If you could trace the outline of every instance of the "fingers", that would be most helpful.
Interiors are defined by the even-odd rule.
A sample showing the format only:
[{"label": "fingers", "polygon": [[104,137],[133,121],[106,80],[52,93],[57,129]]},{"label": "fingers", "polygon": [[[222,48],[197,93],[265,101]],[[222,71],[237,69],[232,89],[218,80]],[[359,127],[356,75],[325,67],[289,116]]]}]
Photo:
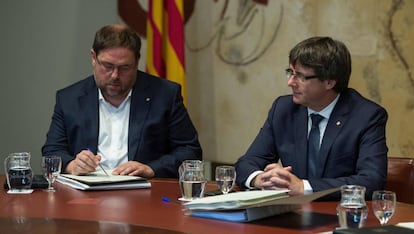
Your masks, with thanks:
[{"label": "fingers", "polygon": [[99,163],[102,159],[103,158],[99,155],[95,155],[95,158],[94,158],[97,163]]},{"label": "fingers", "polygon": [[292,167],[291,166],[283,167],[279,164],[277,163],[273,163],[268,165],[267,165],[264,170],[265,172],[275,169],[282,169],[282,168],[286,170],[291,171],[292,169]]},{"label": "fingers", "polygon": [[117,167],[113,172],[113,174],[120,175],[124,175],[139,176],[148,178],[152,178],[154,175],[154,171],[148,166],[144,164],[134,161],[129,161]]},{"label": "fingers", "polygon": [[75,159],[69,163],[68,168],[69,173],[77,175],[86,174],[95,171],[95,169],[98,165],[99,161],[101,160],[100,156],[95,156],[91,151],[85,150],[83,150],[77,154]]},{"label": "fingers", "polygon": [[292,173],[291,179],[290,177],[291,183],[290,181],[289,189],[292,190],[288,193],[291,195],[303,195],[304,193],[304,183],[302,179],[300,179],[294,175]]},{"label": "fingers", "polygon": [[290,175],[291,175],[290,171],[285,169],[280,166],[276,166],[278,167],[274,167],[272,170],[266,171],[263,173],[262,178],[265,180],[269,180],[274,177],[280,178],[285,180],[289,180]]},{"label": "fingers", "polygon": [[273,176],[268,179],[264,181],[263,182],[262,184],[264,188],[270,189],[274,189],[289,188],[290,182],[290,180],[285,177],[275,176]]},{"label": "fingers", "polygon": [[291,167],[279,168],[275,167],[275,168],[260,175],[261,183],[263,189],[267,190],[288,189],[290,190],[289,195],[300,195],[304,194],[304,186],[303,181],[291,173],[292,169]]},{"label": "fingers", "polygon": [[291,167],[288,167],[284,168],[277,164],[271,164],[266,167],[266,168],[264,173],[260,175],[261,183],[262,187],[265,189],[275,189],[288,188],[290,187],[291,177]]},{"label": "fingers", "polygon": [[271,163],[273,164],[269,164],[265,167],[264,171],[266,172],[274,169],[281,168],[282,168],[282,166],[276,163]]}]

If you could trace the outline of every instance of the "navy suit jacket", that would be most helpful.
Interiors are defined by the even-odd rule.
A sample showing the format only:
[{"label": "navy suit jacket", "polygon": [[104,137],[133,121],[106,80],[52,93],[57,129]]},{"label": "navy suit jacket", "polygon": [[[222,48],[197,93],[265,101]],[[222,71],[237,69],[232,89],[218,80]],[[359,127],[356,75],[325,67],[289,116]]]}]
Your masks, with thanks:
[{"label": "navy suit jacket", "polygon": [[[136,83],[132,91],[129,124],[128,147],[128,161],[134,160],[149,165],[154,171],[156,177],[178,177],[178,168],[182,161],[188,159],[202,159],[202,151],[198,140],[198,136],[183,102],[181,94],[181,87],[177,84],[167,80],[152,76],[146,73],[138,71]],[[62,157],[63,164],[61,168],[66,168],[67,164],[81,151],[88,148],[97,153],[99,126],[99,113],[98,90],[94,80],[94,75],[87,78],[57,92],[55,105],[50,128],[47,134],[46,142],[42,148],[43,155],[58,155]]]},{"label": "navy suit jacket", "polygon": [[[318,169],[318,178],[307,178],[307,151],[308,117],[307,108],[294,103],[291,95],[283,96],[276,99],[263,126],[252,144],[247,151],[245,155],[240,158],[236,164],[237,176],[237,182],[239,186],[245,187],[245,183],[249,175],[255,171],[264,169],[266,165],[276,162],[280,159],[283,166],[292,166],[292,173],[302,179],[307,179],[315,192],[348,184],[352,184],[366,186],[368,199],[371,195],[372,191],[385,188],[387,173],[387,155],[388,149],[386,143],[385,130],[388,116],[385,109],[361,96],[358,92],[349,88],[346,92],[341,93],[337,103],[332,112],[327,124],[321,144]],[[339,192],[325,199],[338,199]]]}]

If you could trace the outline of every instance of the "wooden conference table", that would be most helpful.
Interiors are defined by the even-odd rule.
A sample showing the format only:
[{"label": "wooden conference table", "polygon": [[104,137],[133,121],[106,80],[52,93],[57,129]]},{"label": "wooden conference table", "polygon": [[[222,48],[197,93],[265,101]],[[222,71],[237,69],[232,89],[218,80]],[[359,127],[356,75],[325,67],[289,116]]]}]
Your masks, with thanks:
[{"label": "wooden conference table", "polygon": [[[7,194],[6,190],[0,191],[0,233],[81,233],[227,233],[316,233],[334,230],[338,225],[336,213],[337,202],[314,202],[303,205],[300,210],[248,223],[238,223],[192,217],[184,215],[181,204],[176,199],[181,196],[177,180],[151,179],[152,187],[148,189],[105,191],[81,191],[56,183],[56,192],[47,192],[40,190],[35,190],[32,194],[24,195]],[[396,211],[389,224],[414,221],[414,205],[398,203]],[[372,212],[370,201],[368,204],[370,211],[366,226],[378,226],[378,222]],[[208,190],[216,190],[215,183],[208,183]],[[162,201],[163,196],[170,198],[171,202]],[[5,176],[0,176],[0,181],[4,181]]]}]

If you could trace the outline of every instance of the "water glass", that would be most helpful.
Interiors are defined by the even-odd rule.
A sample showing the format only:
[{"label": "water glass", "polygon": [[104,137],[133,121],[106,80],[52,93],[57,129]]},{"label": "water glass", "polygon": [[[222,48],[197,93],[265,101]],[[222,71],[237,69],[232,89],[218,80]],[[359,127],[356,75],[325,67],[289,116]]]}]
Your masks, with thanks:
[{"label": "water glass", "polygon": [[232,189],[234,185],[236,177],[236,173],[235,168],[234,166],[217,166],[215,172],[215,179],[219,189],[222,193],[222,194],[226,194],[230,192]]},{"label": "water glass", "polygon": [[391,191],[381,190],[377,191],[374,191],[372,197],[372,208],[375,215],[380,222],[381,225],[385,225],[393,215],[395,211],[396,201],[396,193]]},{"label": "water glass", "polygon": [[53,184],[56,180],[61,171],[62,162],[60,157],[58,156],[44,156],[43,155],[41,164],[42,168],[43,175],[48,182],[48,188],[44,190],[46,191],[53,192],[56,190],[53,186]]}]

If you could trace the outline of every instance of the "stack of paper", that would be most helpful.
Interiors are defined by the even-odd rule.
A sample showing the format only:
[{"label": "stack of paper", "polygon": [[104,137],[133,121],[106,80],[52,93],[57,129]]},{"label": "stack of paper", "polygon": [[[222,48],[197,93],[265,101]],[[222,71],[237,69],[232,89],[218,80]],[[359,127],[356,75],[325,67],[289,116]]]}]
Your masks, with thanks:
[{"label": "stack of paper", "polygon": [[183,205],[187,209],[194,210],[198,209],[205,210],[216,210],[233,209],[237,209],[249,207],[266,202],[276,200],[281,198],[288,197],[289,190],[254,190],[252,191],[246,191],[230,193],[221,195],[213,196],[206,197],[189,202]]},{"label": "stack of paper", "polygon": [[307,195],[295,196],[289,196],[288,194],[289,190],[266,190],[244,191],[202,198],[184,204],[184,208],[187,210],[186,214],[191,216],[216,219],[238,222],[247,222],[275,215],[292,211],[300,207],[300,204],[306,203],[314,200],[318,198],[339,190],[339,188],[335,188]]},{"label": "stack of paper", "polygon": [[108,170],[109,175],[105,175],[103,171],[98,171],[85,175],[61,174],[57,179],[58,182],[69,186],[76,189],[83,190],[107,190],[124,189],[128,189],[147,188],[151,187],[151,183],[143,177],[134,176],[114,175],[111,174],[111,171]]}]

